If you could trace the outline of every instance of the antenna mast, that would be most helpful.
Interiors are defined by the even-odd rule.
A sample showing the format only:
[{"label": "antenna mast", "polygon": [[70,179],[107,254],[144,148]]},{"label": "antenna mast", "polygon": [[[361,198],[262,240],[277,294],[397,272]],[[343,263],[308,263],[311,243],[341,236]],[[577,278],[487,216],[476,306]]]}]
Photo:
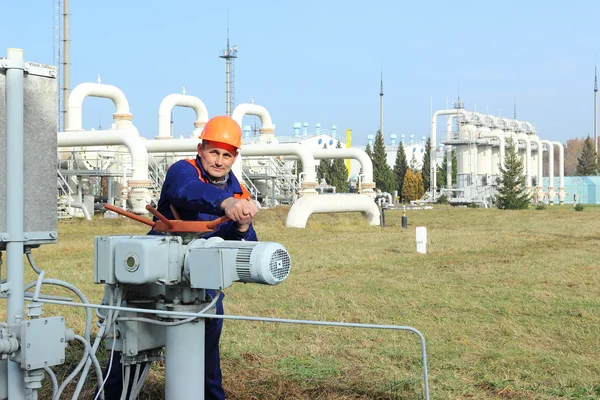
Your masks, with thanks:
[{"label": "antenna mast", "polygon": [[380,132],[383,137],[383,98],[384,94],[383,89],[383,83],[382,72],[381,70],[381,75],[380,96]]},{"label": "antenna mast", "polygon": [[596,154],[596,159],[598,155],[598,141],[597,120],[597,95],[598,91],[597,76],[597,67],[595,64],[594,92],[594,147]]},{"label": "antenna mast", "polygon": [[224,49],[219,57],[226,60],[226,115],[231,116],[232,110],[235,106],[235,80],[234,59],[237,58],[237,54],[238,46],[236,45],[230,48],[229,31],[229,13],[227,13],[227,38],[226,49]]}]

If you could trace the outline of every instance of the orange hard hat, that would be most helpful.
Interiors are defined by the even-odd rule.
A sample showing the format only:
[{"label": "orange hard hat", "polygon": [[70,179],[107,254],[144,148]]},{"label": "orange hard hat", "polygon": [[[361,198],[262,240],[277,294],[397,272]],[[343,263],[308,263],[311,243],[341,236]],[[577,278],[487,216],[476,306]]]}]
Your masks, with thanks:
[{"label": "orange hard hat", "polygon": [[200,136],[200,139],[210,141],[224,143],[239,149],[242,144],[242,130],[238,123],[229,116],[217,116],[212,118],[206,123]]}]

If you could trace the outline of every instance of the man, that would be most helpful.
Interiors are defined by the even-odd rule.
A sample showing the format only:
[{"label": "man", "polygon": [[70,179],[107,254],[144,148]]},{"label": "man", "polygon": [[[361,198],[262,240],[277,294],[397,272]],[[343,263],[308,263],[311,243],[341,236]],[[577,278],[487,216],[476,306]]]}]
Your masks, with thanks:
[{"label": "man", "polygon": [[[202,141],[197,148],[198,153],[195,159],[180,160],[169,167],[156,209],[168,219],[176,219],[175,212],[181,220],[213,220],[225,214],[231,219],[219,225],[214,232],[203,237],[217,236],[227,240],[236,240],[257,241],[257,237],[252,225],[252,220],[256,213],[257,209],[249,194],[231,171],[232,166],[237,158],[242,136],[241,128],[234,120],[227,116],[216,116],[207,122],[200,137]],[[205,319],[205,400],[218,400],[225,399],[220,366],[219,343],[223,320],[219,319]],[[121,398],[122,383],[120,355],[115,354],[110,374],[105,385],[105,399],[110,400]],[[216,305],[217,314],[223,314],[222,292]],[[217,294],[210,290],[206,293],[213,297]],[[161,234],[152,230],[148,234]],[[196,380],[201,377],[189,377]]]}]

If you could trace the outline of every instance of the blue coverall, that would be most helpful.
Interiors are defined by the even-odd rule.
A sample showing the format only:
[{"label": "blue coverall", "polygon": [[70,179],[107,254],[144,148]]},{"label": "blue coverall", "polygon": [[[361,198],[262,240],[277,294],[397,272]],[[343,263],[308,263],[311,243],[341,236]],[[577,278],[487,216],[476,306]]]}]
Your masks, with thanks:
[{"label": "blue coverall", "polygon": [[[175,219],[171,210],[171,204],[176,208],[182,220],[197,220],[202,221],[213,220],[225,214],[219,206],[226,199],[243,193],[239,182],[232,172],[229,172],[228,181],[223,185],[210,184],[197,155],[195,162],[196,167],[186,160],[181,160],[175,163],[168,169],[157,207],[158,211],[168,219]],[[222,376],[220,366],[219,343],[223,323],[223,319],[205,319],[205,400],[221,400],[226,398],[222,385]],[[121,370],[121,353],[114,353],[111,372],[104,386],[106,400],[120,399],[123,386]],[[204,238],[215,236],[228,240],[258,241],[253,225],[245,232],[238,232],[235,221],[228,221],[219,225],[215,232],[207,234]],[[216,305],[216,313],[223,315],[223,292]],[[207,295],[216,296],[215,291],[207,290]],[[152,230],[147,234],[162,234]],[[193,380],[197,377],[188,377]],[[133,382],[128,386],[131,389]]]}]

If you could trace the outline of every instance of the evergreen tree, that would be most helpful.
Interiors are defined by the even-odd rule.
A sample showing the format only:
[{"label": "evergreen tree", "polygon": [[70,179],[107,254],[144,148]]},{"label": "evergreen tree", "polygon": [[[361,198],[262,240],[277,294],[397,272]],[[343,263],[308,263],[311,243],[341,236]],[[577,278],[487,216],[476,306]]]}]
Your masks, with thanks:
[{"label": "evergreen tree", "polygon": [[368,143],[365,150],[366,154],[368,155],[371,160],[373,160],[373,152],[369,143]]},{"label": "evergreen tree", "polygon": [[594,148],[594,144],[591,139],[589,135],[584,142],[582,151],[581,155],[577,160],[578,162],[576,170],[576,175],[583,176],[597,175],[599,171],[599,167],[597,158],[597,154]]},{"label": "evergreen tree", "polygon": [[398,147],[396,157],[395,164],[393,169],[393,173],[396,183],[396,189],[400,197],[402,198],[402,191],[404,182],[404,178],[406,174],[408,167],[404,147],[401,142]]},{"label": "evergreen tree", "polygon": [[[322,184],[324,182],[329,184],[330,176],[331,160],[329,159],[321,159],[319,165],[317,169],[317,176],[318,184]],[[324,143],[323,149],[327,149],[327,145],[325,144]]]},{"label": "evergreen tree", "polygon": [[[346,193],[349,191],[348,176],[348,172],[345,164],[344,159],[334,159],[331,165],[330,172],[330,184],[336,187],[336,193]],[[342,148],[341,143],[338,141],[336,148]]]},{"label": "evergreen tree", "polygon": [[387,155],[385,149],[383,134],[378,130],[376,137],[374,147],[372,161],[373,159],[373,178],[376,184],[376,187],[380,189],[384,192],[392,192],[395,188],[395,181],[390,167],[387,162]]},{"label": "evergreen tree", "polygon": [[505,155],[504,167],[500,167],[500,174],[497,182],[498,186],[498,192],[495,199],[498,209],[523,209],[528,208],[530,201],[530,196],[527,190],[523,159],[515,152],[512,139],[508,139]]},{"label": "evergreen tree", "polygon": [[404,179],[402,195],[402,198],[408,201],[416,200],[418,196],[418,182],[417,178],[411,169],[407,169]]},{"label": "evergreen tree", "polygon": [[419,171],[418,164],[415,153],[413,152],[411,160],[409,164],[409,168],[412,170],[413,174],[415,174]]},{"label": "evergreen tree", "polygon": [[[423,158],[423,164],[421,170],[422,177],[425,190],[429,190],[430,186],[430,176],[431,170],[430,172],[431,164],[430,160],[431,152],[431,138],[427,138]],[[440,185],[438,183],[438,188]]]},{"label": "evergreen tree", "polygon": [[416,173],[417,187],[417,196],[416,201],[424,197],[425,191],[423,177],[420,171]]}]

